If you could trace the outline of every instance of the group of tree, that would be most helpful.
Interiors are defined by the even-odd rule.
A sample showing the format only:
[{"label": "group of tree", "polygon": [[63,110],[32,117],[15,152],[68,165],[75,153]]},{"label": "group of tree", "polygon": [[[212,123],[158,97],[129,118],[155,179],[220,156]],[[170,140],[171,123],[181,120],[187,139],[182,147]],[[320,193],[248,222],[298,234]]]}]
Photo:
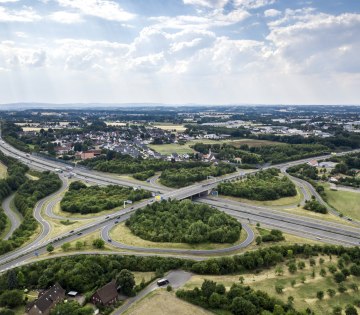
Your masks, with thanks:
[{"label": "group of tree", "polygon": [[242,158],[242,163],[251,164],[273,163],[273,164],[296,160],[302,159],[324,154],[329,152],[329,148],[327,146],[320,144],[281,144],[254,146],[249,146],[246,144],[236,147],[232,143],[218,144],[208,144],[198,143],[193,146],[194,150],[204,154],[209,152],[209,150],[215,154],[218,159],[232,161],[236,158]]},{"label": "group of tree", "polygon": [[349,154],[342,156],[335,156],[329,159],[334,162],[338,162],[335,167],[331,172],[332,175],[341,175],[338,179],[339,184],[346,186],[356,187],[356,188],[360,187],[360,177],[357,176],[359,172],[360,168],[360,153],[352,153],[354,154]]},{"label": "group of tree", "polygon": [[284,176],[283,177],[279,176],[280,171],[277,169],[271,168],[246,177],[246,179],[234,182],[223,182],[218,185],[218,190],[220,194],[255,200],[275,200],[284,197],[296,196],[297,192],[295,185],[288,177]]},{"label": "group of tree", "polygon": [[304,164],[300,164],[293,166],[289,167],[287,170],[288,173],[294,176],[305,180],[310,180],[308,179],[314,180],[318,180],[319,178],[318,173],[318,169],[315,167],[305,163]]},{"label": "group of tree", "polygon": [[136,211],[126,222],[126,226],[129,227],[132,233],[144,239],[156,242],[204,243],[208,242],[219,243],[231,243],[236,242],[239,238],[241,229],[241,225],[237,220],[226,214],[212,207],[202,204],[195,204],[189,200],[179,201],[165,201],[154,203]]},{"label": "group of tree", "polygon": [[134,190],[133,188],[114,185],[110,185],[105,187],[95,186],[87,186],[81,182],[77,181],[70,184],[69,189],[65,194],[60,204],[62,210],[67,212],[84,214],[91,213],[97,213],[104,210],[110,210],[123,205],[125,200],[137,201],[151,197],[151,192],[141,189]]},{"label": "group of tree", "polygon": [[186,301],[210,310],[219,311],[219,310],[226,311],[226,313],[237,315],[266,315],[270,314],[283,315],[292,315],[305,314],[296,311],[293,307],[292,303],[285,304],[285,303],[268,295],[267,293],[259,290],[256,291],[248,286],[244,286],[240,284],[233,284],[229,290],[227,291],[224,285],[209,280],[205,280],[200,288],[196,287],[192,290],[179,290],[176,292],[176,296]]},{"label": "group of tree", "polygon": [[165,170],[161,173],[160,179],[160,183],[166,186],[177,188],[184,187],[199,181],[207,180],[208,176],[215,177],[221,176],[226,174],[231,173],[236,171],[236,169],[232,164],[221,163],[217,165],[205,165],[192,168],[169,169]]},{"label": "group of tree", "polygon": [[279,242],[285,240],[285,238],[283,235],[282,231],[274,229],[269,232],[264,233],[264,232],[256,238],[256,242],[259,246],[262,242]]},{"label": "group of tree", "polygon": [[316,200],[314,196],[311,196],[313,197],[309,200],[306,200],[305,202],[304,209],[306,210],[313,211],[313,212],[325,214],[328,213],[326,206],[325,206],[318,201]]}]

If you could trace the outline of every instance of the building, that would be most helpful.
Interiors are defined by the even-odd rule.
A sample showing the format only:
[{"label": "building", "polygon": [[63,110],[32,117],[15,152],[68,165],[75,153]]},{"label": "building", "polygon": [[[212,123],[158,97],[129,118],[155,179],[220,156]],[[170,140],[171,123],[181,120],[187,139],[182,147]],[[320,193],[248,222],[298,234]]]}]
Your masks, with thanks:
[{"label": "building", "polygon": [[28,305],[26,309],[26,314],[31,315],[49,315],[52,308],[56,307],[56,304],[64,300],[65,296],[65,290],[60,286],[61,285],[57,283],[51,287],[47,290],[39,293],[38,299]]},{"label": "building", "polygon": [[314,160],[312,160],[307,163],[307,164],[314,167],[318,167],[319,166],[318,161]]},{"label": "building", "polygon": [[118,295],[117,288],[115,280],[112,280],[112,281],[102,287],[95,292],[91,298],[91,302],[95,305],[101,304],[102,305],[106,306],[115,303],[118,299]]}]

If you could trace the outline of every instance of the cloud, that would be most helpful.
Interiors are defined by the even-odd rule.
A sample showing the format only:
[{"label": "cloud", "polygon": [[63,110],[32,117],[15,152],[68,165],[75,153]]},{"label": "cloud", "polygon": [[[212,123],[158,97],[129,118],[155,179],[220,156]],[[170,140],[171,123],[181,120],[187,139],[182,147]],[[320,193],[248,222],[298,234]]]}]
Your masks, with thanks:
[{"label": "cloud", "polygon": [[265,11],[264,12],[264,16],[267,17],[276,17],[280,15],[281,15],[281,11],[274,9],[269,9]]},{"label": "cloud", "polygon": [[256,9],[261,7],[268,6],[275,3],[278,0],[233,0],[234,5],[237,7],[241,7],[247,9]]},{"label": "cloud", "polygon": [[0,22],[33,22],[37,21],[41,19],[41,16],[35,11],[30,7],[25,6],[21,9],[17,10],[10,10],[1,6],[0,7]]},{"label": "cloud", "polygon": [[222,8],[227,4],[229,0],[183,0],[184,4],[191,5],[200,6],[210,8]]},{"label": "cloud", "polygon": [[117,21],[122,22],[131,20],[135,18],[135,14],[128,12],[121,8],[117,2],[108,0],[57,0],[60,6],[76,9],[83,14],[100,18],[107,20],[113,21]]},{"label": "cloud", "polygon": [[65,11],[58,11],[49,15],[48,18],[51,20],[59,23],[68,24],[80,23],[84,21],[81,16],[81,15],[77,13],[73,13]]}]

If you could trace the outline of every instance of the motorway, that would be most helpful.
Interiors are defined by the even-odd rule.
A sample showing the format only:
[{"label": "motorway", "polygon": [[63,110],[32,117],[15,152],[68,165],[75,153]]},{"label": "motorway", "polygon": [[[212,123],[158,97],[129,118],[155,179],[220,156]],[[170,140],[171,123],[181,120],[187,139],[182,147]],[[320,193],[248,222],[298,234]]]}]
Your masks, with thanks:
[{"label": "motorway", "polygon": [[[221,201],[202,198],[198,200],[213,205],[242,221],[258,222],[266,226],[277,228],[306,237],[320,239],[333,244],[354,245],[359,245],[360,229],[338,224],[334,224],[323,221],[301,216],[296,216],[273,210],[266,208],[255,207],[227,201],[226,208]],[[61,176],[64,185],[58,192],[38,202],[34,210],[34,217],[39,221],[42,228],[41,234],[31,243],[8,254],[1,256],[0,271],[13,267],[30,258],[46,253],[46,245],[52,241],[56,247],[64,243],[72,241],[80,237],[76,234],[86,235],[100,229],[103,238],[108,242],[110,229],[114,226],[116,220],[124,221],[135,210],[150,204],[153,200],[145,200],[125,209],[119,213],[115,213],[107,216],[100,216],[90,223],[76,230],[73,234],[65,233],[53,239],[43,240],[49,235],[50,225],[41,215],[41,209],[46,205],[44,214],[57,219],[65,219],[53,213],[53,208],[58,201],[60,194],[67,188],[67,179]],[[245,172],[239,172],[213,179],[175,190],[158,185],[154,186],[155,179],[150,182],[139,185],[134,181],[129,179],[116,178],[111,175],[76,167],[73,171],[78,178],[102,185],[115,184],[124,186],[139,187],[155,192],[161,192],[164,199],[182,199],[201,194],[214,188],[220,181],[231,180],[244,176]],[[25,163],[34,168],[53,171],[57,168],[64,168],[64,164],[32,155],[29,156],[1,141],[0,148],[5,154],[20,158]],[[142,252],[180,255],[188,255],[195,258],[199,255],[207,255],[209,251],[174,250],[170,249],[144,248],[132,247],[112,241],[112,246],[136,253]],[[311,158],[275,166],[281,169],[297,164],[306,162],[315,158]],[[244,223],[244,227],[248,232],[249,236],[245,242],[236,246],[243,247],[251,242],[252,230]],[[215,250],[212,254],[228,252],[228,249]],[[331,156],[327,155],[316,158],[323,159]]]}]

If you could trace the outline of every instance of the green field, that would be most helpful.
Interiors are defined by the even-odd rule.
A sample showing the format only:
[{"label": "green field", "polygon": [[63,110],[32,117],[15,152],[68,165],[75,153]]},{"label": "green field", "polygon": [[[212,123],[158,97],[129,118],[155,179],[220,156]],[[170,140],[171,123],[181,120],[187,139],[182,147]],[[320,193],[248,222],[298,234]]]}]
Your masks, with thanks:
[{"label": "green field", "polygon": [[325,191],[328,199],[327,201],[330,205],[343,214],[357,220],[360,220],[360,191],[359,193],[347,191],[336,190],[331,190],[329,186],[325,185]]},{"label": "green field", "polygon": [[164,155],[169,155],[173,153],[184,154],[188,154],[196,152],[190,147],[197,143],[212,144],[216,144],[231,143],[236,147],[247,144],[251,147],[261,146],[266,145],[270,145],[279,144],[276,142],[267,141],[259,140],[246,139],[230,140],[214,140],[202,139],[200,140],[193,140],[188,142],[183,145],[177,144],[148,145],[151,149]]}]

